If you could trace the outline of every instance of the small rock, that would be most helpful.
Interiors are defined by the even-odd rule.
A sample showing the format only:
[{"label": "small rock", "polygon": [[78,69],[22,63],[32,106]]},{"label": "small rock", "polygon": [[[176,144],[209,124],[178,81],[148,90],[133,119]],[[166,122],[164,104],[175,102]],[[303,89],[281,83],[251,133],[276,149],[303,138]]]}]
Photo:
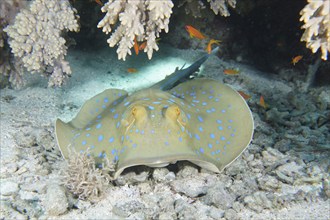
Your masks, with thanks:
[{"label": "small rock", "polygon": [[282,186],[282,184],[279,180],[272,176],[266,175],[267,176],[263,176],[257,179],[258,184],[260,189],[267,191],[274,192],[272,191],[277,191],[281,190]]},{"label": "small rock", "polygon": [[208,190],[206,195],[205,196],[201,198],[201,201],[208,205],[213,205],[218,208],[221,209],[225,210],[232,207],[233,203],[234,203],[235,199],[234,195],[229,193],[224,187],[222,183],[218,183],[218,184],[214,186]]},{"label": "small rock", "polygon": [[146,167],[141,167],[136,169],[141,169],[139,173],[137,173],[133,171],[128,172],[121,175],[115,180],[116,184],[121,185],[137,183],[145,182],[149,176],[149,172],[150,168]]},{"label": "small rock", "polygon": [[330,196],[330,177],[326,177],[328,178],[324,178],[322,182],[322,186],[324,193],[327,197],[329,200]]},{"label": "small rock", "polygon": [[287,139],[281,139],[281,140],[276,143],[275,142],[274,149],[280,150],[279,151],[284,153],[285,152],[289,151],[290,150],[292,146],[291,144],[291,140]]},{"label": "small rock", "polygon": [[224,217],[224,213],[226,212],[213,206],[212,205],[209,211],[209,216],[215,219],[222,219],[220,218]]},{"label": "small rock", "polygon": [[276,174],[279,180],[285,183],[287,183],[293,185],[294,179],[293,177],[290,177],[284,174],[280,171],[275,171]]},{"label": "small rock", "polygon": [[171,185],[176,192],[180,192],[190,197],[196,197],[203,194],[207,194],[206,193],[209,187],[206,182],[204,178],[201,178],[197,176],[194,178],[187,178],[179,180],[175,180],[171,182]]},{"label": "small rock", "polygon": [[145,205],[139,201],[137,200],[127,200],[123,201],[118,201],[118,203],[113,206],[112,212],[116,215],[127,218],[127,217],[140,210],[141,210],[145,209]]},{"label": "small rock", "polygon": [[300,170],[304,168],[302,166],[293,161],[293,162],[288,163],[280,166],[275,170],[275,172],[280,180],[287,183],[292,184],[294,184],[293,183],[296,177],[297,178],[303,176],[303,174]]},{"label": "small rock", "polygon": [[17,194],[17,193],[19,189],[18,184],[14,182],[8,181],[4,181],[6,182],[0,182],[0,191],[1,195],[5,196],[9,196]]},{"label": "small rock", "polygon": [[165,175],[165,179],[168,181],[172,181],[175,180],[176,176],[174,172],[169,172],[169,173]]},{"label": "small rock", "polygon": [[159,220],[169,220],[176,219],[176,213],[172,212],[174,213],[170,212],[163,212],[165,213],[160,213],[158,217]]},{"label": "small rock", "polygon": [[181,168],[177,174],[177,176],[182,177],[184,178],[198,175],[198,170],[193,164],[186,162],[182,162],[178,164]]},{"label": "small rock", "polygon": [[167,179],[165,177],[169,172],[170,171],[166,168],[157,168],[155,169],[154,169],[153,173],[153,177],[156,181],[163,182]]},{"label": "small rock", "polygon": [[2,165],[1,163],[0,168],[1,166],[0,173],[0,177],[3,178],[7,177],[11,174],[12,174],[18,170],[18,168],[17,163],[9,163],[5,165]]},{"label": "small rock", "polygon": [[229,209],[225,212],[224,216],[226,219],[235,220],[239,219],[239,218],[235,210],[231,209]]},{"label": "small rock", "polygon": [[0,201],[0,219],[11,219],[20,220],[24,220],[28,219],[28,216],[25,216],[20,213],[14,209],[9,205],[3,201]]},{"label": "small rock", "polygon": [[57,216],[62,214],[67,211],[68,207],[68,202],[67,197],[66,197],[64,188],[56,184],[50,184],[47,189],[46,196],[44,201],[44,205],[47,213],[50,215]]},{"label": "small rock", "polygon": [[36,201],[39,200],[39,194],[35,192],[20,190],[19,194],[21,199],[24,200]]},{"label": "small rock", "polygon": [[246,161],[245,161],[241,158],[239,158],[233,162],[230,166],[226,168],[226,174],[231,175],[229,176],[234,176],[240,173],[244,173],[244,172],[249,169],[248,168]]},{"label": "small rock", "polygon": [[251,209],[259,213],[265,209],[265,208],[269,209],[272,208],[272,202],[268,199],[266,194],[264,193],[266,192],[259,191],[257,192],[256,192],[252,195],[246,196],[244,199],[244,203]]}]

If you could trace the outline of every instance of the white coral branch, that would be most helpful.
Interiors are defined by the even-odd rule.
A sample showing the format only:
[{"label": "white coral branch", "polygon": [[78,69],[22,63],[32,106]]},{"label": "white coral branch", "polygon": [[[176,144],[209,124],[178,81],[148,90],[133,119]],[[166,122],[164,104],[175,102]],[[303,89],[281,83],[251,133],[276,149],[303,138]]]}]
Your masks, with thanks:
[{"label": "white coral branch", "polygon": [[304,25],[301,27],[306,30],[301,37],[301,41],[306,41],[306,47],[311,49],[313,53],[317,52],[319,48],[321,48],[322,58],[323,60],[327,60],[327,56],[330,51],[330,0],[308,0],[308,4],[300,11],[301,16],[300,21],[304,21]]},{"label": "white coral branch", "polygon": [[79,27],[76,12],[70,5],[68,0],[55,1],[51,0],[35,0],[30,5],[28,9],[24,9],[16,16],[15,21],[12,25],[8,25],[4,30],[9,36],[9,44],[15,57],[22,60],[25,68],[31,72],[43,72],[47,69],[52,69],[52,73],[50,85],[61,85],[64,78],[71,73],[70,66],[61,64],[66,62],[64,59],[67,52],[66,40],[61,35],[67,31],[79,31]]},{"label": "white coral branch", "polygon": [[230,14],[227,5],[227,3],[230,7],[235,8],[236,4],[236,0],[207,0],[210,4],[210,8],[213,10],[216,15],[219,14],[226,17],[231,15]]},{"label": "white coral branch", "polygon": [[168,31],[169,18],[172,12],[173,4],[171,0],[161,0],[163,1],[155,0],[110,0],[101,8],[102,12],[106,12],[106,14],[102,20],[98,24],[98,28],[102,28],[102,31],[107,34],[111,32],[113,26],[120,22],[118,26],[107,41],[110,47],[118,46],[117,53],[119,59],[125,60],[127,55],[131,55],[131,49],[134,44],[134,39],[136,38],[140,41],[147,41],[147,47],[143,50],[147,53],[150,60],[152,57],[153,51],[159,49],[156,43],[156,39],[162,30]]}]

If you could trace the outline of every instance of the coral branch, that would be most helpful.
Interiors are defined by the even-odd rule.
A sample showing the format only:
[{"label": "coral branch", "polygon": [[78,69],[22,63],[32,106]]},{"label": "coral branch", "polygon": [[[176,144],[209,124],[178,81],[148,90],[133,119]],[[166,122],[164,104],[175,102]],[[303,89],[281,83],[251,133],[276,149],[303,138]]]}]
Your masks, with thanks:
[{"label": "coral branch", "polygon": [[13,24],[7,26],[4,30],[9,37],[8,41],[15,58],[21,60],[25,68],[30,72],[51,73],[51,78],[49,82],[49,86],[55,85],[57,86],[61,85],[66,77],[71,74],[71,70],[67,63],[64,59],[67,52],[66,40],[63,38],[63,34],[68,31],[79,31],[78,18],[75,14],[75,10],[71,8],[70,3],[66,0],[57,1],[49,0],[35,0],[30,4],[28,9],[22,9],[17,15]]},{"label": "coral branch", "polygon": [[116,25],[119,21],[120,23],[107,41],[110,47],[118,46],[117,52],[118,54],[118,58],[125,60],[127,55],[131,55],[131,48],[133,48],[135,36],[140,41],[147,41],[147,44],[144,50],[148,55],[149,60],[152,58],[153,51],[159,49],[155,39],[158,38],[161,31],[168,32],[169,19],[172,12],[173,4],[171,0],[161,0],[163,1],[155,0],[110,0],[100,9],[106,14],[102,20],[98,23],[98,28],[102,28],[102,31],[107,34],[112,32],[112,26]]},{"label": "coral branch", "polygon": [[300,21],[304,21],[305,24],[301,27],[306,30],[301,37],[301,41],[306,41],[306,47],[311,49],[313,53],[317,52],[319,48],[321,48],[322,58],[323,60],[327,60],[327,55],[330,50],[330,0],[308,0],[309,3],[300,11],[301,16]]}]

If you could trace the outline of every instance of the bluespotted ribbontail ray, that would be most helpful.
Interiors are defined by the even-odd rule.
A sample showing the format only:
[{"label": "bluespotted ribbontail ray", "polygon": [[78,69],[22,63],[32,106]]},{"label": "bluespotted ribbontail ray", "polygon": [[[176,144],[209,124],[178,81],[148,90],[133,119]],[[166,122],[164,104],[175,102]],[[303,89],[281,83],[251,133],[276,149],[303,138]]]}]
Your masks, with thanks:
[{"label": "bluespotted ribbontail ray", "polygon": [[85,152],[88,148],[91,154],[97,159],[108,158],[116,163],[114,178],[118,177],[125,168],[140,165],[145,165],[153,167],[160,167],[183,160],[187,160],[201,167],[219,173],[240,155],[250,142],[253,134],[253,120],[251,112],[244,99],[234,90],[228,86],[211,79],[195,79],[180,84],[168,91],[161,90],[159,85],[138,91],[129,96],[126,91],[117,89],[108,89],[92,98],[85,103],[78,114],[72,121],[65,123],[58,119],[56,123],[56,137],[64,159],[69,157],[70,147],[79,152]]}]

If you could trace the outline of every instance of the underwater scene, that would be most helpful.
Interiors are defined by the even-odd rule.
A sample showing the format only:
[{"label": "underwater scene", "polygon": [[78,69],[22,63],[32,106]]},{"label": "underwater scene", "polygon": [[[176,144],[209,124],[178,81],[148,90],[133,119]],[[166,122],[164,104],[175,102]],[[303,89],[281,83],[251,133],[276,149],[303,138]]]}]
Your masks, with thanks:
[{"label": "underwater scene", "polygon": [[0,219],[194,219],[198,220],[275,219],[291,220],[300,219],[330,220],[330,0],[63,0],[0,0]]}]

